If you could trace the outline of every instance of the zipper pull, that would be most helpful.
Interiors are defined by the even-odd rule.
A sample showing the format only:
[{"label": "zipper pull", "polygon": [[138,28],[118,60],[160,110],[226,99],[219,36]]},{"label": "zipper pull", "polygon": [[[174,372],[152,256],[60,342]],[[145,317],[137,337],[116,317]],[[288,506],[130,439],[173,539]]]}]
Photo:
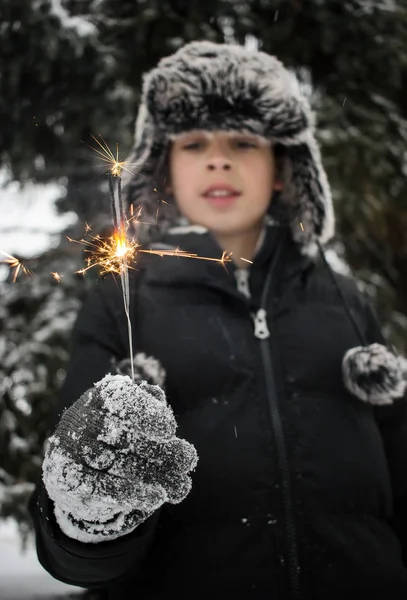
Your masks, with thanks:
[{"label": "zipper pull", "polygon": [[250,289],[249,284],[249,276],[250,274],[249,269],[245,269],[236,269],[235,276],[237,284],[237,288],[239,292],[245,296],[246,298],[251,299]]},{"label": "zipper pull", "polygon": [[270,334],[267,323],[267,314],[265,309],[261,308],[255,313],[251,313],[254,323],[254,334],[256,338],[261,339],[266,339],[270,337]]}]

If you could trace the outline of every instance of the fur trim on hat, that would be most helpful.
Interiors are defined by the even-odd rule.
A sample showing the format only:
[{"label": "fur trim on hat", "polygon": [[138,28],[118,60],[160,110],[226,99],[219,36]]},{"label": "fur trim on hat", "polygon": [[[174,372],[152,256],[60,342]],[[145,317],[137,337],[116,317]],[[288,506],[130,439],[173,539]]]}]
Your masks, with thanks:
[{"label": "fur trim on hat", "polygon": [[350,392],[363,401],[375,405],[381,405],[392,404],[394,400],[403,396],[406,390],[407,382],[403,377],[403,370],[407,371],[406,361],[381,344],[375,343],[367,346],[360,346],[349,349],[344,356],[342,362],[343,376],[345,385]]},{"label": "fur trim on hat", "polygon": [[[178,134],[195,129],[210,131],[242,131],[260,136],[283,148],[282,166],[284,187],[271,201],[270,214],[291,224],[292,238],[299,244],[304,254],[314,255],[316,251],[316,239],[325,244],[334,234],[334,216],[330,188],[321,161],[320,152],[314,134],[314,119],[308,101],[302,93],[297,80],[277,58],[260,51],[251,51],[239,45],[219,44],[207,41],[198,41],[187,44],[172,55],[162,59],[155,68],[143,76],[142,96],[136,126],[134,148],[127,161],[136,165],[137,174],[133,177],[123,172],[123,186],[128,204],[142,208],[142,221],[155,223],[158,205],[160,210],[155,232],[167,231],[178,224],[180,216],[173,198],[165,197],[165,203],[161,203],[165,187],[166,167],[170,140]],[[138,238],[148,240],[150,235],[143,225],[138,225]]]}]

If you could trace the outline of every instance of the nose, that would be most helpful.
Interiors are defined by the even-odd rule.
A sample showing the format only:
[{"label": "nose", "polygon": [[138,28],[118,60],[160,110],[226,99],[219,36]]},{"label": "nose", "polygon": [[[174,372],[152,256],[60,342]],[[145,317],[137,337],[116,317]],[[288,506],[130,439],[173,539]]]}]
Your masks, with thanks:
[{"label": "nose", "polygon": [[211,141],[207,156],[206,158],[207,162],[207,169],[211,171],[218,170],[230,170],[232,166],[229,153],[229,149],[226,142],[222,139],[218,139],[215,134],[215,138]]},{"label": "nose", "polygon": [[209,171],[214,171],[218,169],[225,171],[229,171],[232,165],[229,159],[225,154],[225,152],[222,152],[218,149],[211,153],[212,154],[208,158],[207,167]]},{"label": "nose", "polygon": [[208,162],[207,166],[208,170],[213,171],[218,169],[221,170],[229,170],[231,169],[231,165],[230,160],[224,157],[220,156],[218,157],[212,157],[212,158],[208,160]]}]

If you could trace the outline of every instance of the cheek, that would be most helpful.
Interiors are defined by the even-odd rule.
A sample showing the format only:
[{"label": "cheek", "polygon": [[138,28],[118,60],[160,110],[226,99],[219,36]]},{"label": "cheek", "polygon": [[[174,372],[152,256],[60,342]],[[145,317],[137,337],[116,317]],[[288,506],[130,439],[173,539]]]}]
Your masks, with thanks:
[{"label": "cheek", "polygon": [[171,170],[172,192],[177,206],[181,213],[188,218],[192,219],[196,218],[194,213],[198,210],[196,201],[197,185],[197,178],[194,167],[190,162],[185,160],[183,161],[177,161],[172,165]]},{"label": "cheek", "polygon": [[185,196],[185,190],[190,190],[194,185],[194,181],[196,184],[195,169],[195,165],[189,160],[182,157],[178,157],[170,164],[170,169],[172,185],[175,192],[180,195],[184,191]]},{"label": "cheek", "polygon": [[265,160],[259,161],[252,166],[251,173],[252,180],[257,182],[257,186],[261,184],[264,189],[270,191],[272,190],[274,177],[273,176],[273,169],[271,165],[269,160]]},{"label": "cheek", "polygon": [[274,181],[272,168],[268,162],[255,162],[251,165],[246,165],[245,172],[245,179],[246,187],[253,197],[256,198],[256,203],[268,205],[272,195]]}]

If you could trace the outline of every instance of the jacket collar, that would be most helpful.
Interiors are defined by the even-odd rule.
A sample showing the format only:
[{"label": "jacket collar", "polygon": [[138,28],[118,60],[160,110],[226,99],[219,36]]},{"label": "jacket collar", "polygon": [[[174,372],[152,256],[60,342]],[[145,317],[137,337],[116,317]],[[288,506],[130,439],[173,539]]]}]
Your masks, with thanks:
[{"label": "jacket collar", "polygon": [[[163,257],[145,254],[138,265],[146,270],[145,278],[149,283],[177,285],[187,284],[201,285],[224,289],[230,293],[235,292],[240,296],[236,288],[235,272],[237,268],[234,262],[219,263],[214,260],[206,260],[167,256]],[[283,244],[280,263],[277,273],[280,280],[284,281],[308,269],[315,263],[315,259],[301,253],[299,248],[292,240],[288,227],[283,225],[270,224],[265,227],[263,240],[253,260],[253,264],[248,266],[252,273],[266,275],[276,244]],[[208,230],[197,226],[176,228],[171,230],[158,241],[150,244],[149,249],[154,250],[173,250],[177,249],[195,254],[199,257],[219,260],[222,256],[223,250]]]}]

